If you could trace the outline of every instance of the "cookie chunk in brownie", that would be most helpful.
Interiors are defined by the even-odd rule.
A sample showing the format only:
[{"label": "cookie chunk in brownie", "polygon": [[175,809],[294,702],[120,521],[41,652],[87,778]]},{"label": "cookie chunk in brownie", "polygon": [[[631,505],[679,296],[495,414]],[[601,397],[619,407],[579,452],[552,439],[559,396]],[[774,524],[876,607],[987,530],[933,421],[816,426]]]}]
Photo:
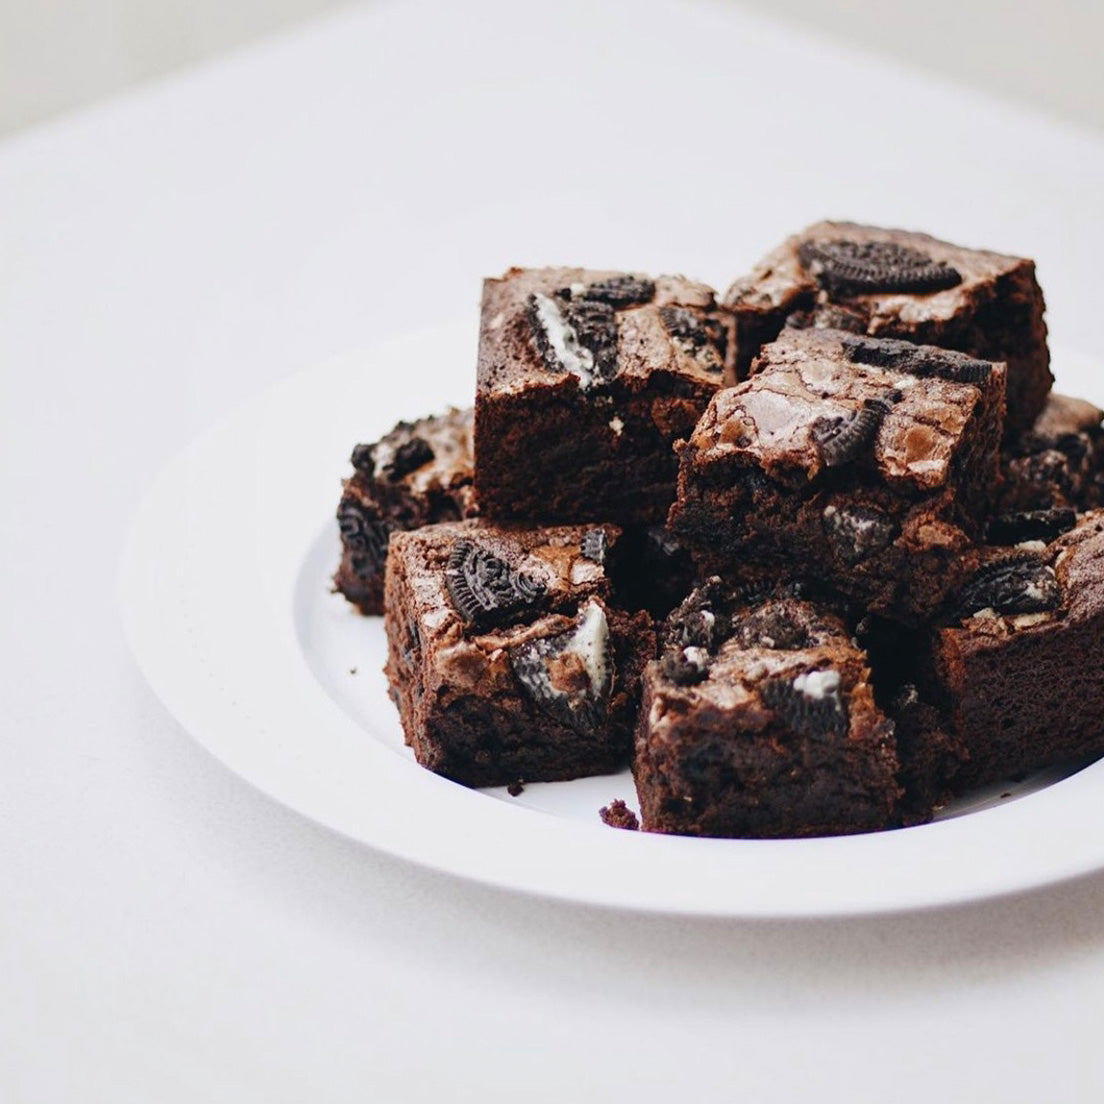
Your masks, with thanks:
[{"label": "cookie chunk in brownie", "polygon": [[788,330],[762,350],[753,377],[716,395],[688,441],[680,445],[679,495],[668,522],[706,572],[737,576],[764,572],[823,580],[876,612],[911,623],[925,619],[953,586],[960,555],[979,536],[997,477],[1004,395],[1005,367],[942,349],[833,331]]},{"label": "cookie chunk in brownie", "polygon": [[729,316],[717,309],[712,289],[679,277],[647,277],[573,268],[530,269],[515,269],[484,284],[475,415],[476,490],[483,515],[489,518],[575,522],[585,519],[603,519],[625,524],[662,524],[674,495],[677,464],[671,445],[688,434],[721,382],[732,351]]},{"label": "cookie chunk in brownie", "polygon": [[736,372],[745,372],[761,346],[775,338],[785,325],[837,329],[952,348],[982,359],[1005,362],[1008,367],[1007,399],[1009,427],[1025,430],[1041,412],[1051,385],[1043,297],[1031,260],[958,247],[923,234],[836,222],[821,222],[792,237],[728,290],[723,303],[734,313],[737,329]]},{"label": "cookie chunk in brownie", "polygon": [[386,571],[385,620],[389,650],[386,671],[408,743],[420,764],[457,782],[476,787],[573,778],[618,770],[629,758],[642,664],[654,653],[654,634],[647,613],[626,614],[611,605],[604,561],[620,534],[611,526],[544,528],[501,527],[474,520],[393,533]]},{"label": "cookie chunk in brownie", "polygon": [[990,548],[972,556],[975,570],[954,595],[942,624],[932,629],[919,662],[919,683],[928,699],[942,709],[949,731],[965,748],[965,757],[953,780],[959,791],[1022,775],[1056,763],[1104,753],[1104,682],[1100,677],[1098,655],[1104,632],[1104,510],[1084,514],[1075,527],[1050,543],[1028,542],[1012,548]]},{"label": "cookie chunk in brownie", "polygon": [[645,830],[680,834],[733,837],[821,836],[877,830],[896,824],[899,792],[892,725],[875,704],[865,660],[842,619],[832,609],[782,591],[766,596],[733,592],[717,578],[693,593],[667,620],[661,657],[645,668],[643,699],[637,728],[633,770]]},{"label": "cookie chunk in brownie", "polygon": [[1052,393],[1041,415],[1027,432],[1015,435],[1002,448],[1003,487],[989,527],[989,539],[1002,545],[1032,539],[1049,540],[1073,525],[1075,513],[1099,506],[1104,500],[1104,413],[1087,401]]},{"label": "cookie chunk in brownie", "polygon": [[422,419],[413,423],[401,422],[377,443],[356,445],[351,460],[356,472],[344,485],[337,513],[342,545],[342,555],[334,580],[335,588],[367,615],[383,613],[384,570],[390,533],[434,523],[470,517],[477,513],[472,482],[471,410],[451,410],[444,415]]}]

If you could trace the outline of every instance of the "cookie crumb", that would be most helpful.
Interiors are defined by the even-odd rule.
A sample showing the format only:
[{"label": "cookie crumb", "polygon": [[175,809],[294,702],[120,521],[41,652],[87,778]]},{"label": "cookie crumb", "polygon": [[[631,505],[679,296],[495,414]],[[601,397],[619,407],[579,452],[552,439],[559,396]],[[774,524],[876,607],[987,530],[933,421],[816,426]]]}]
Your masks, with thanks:
[{"label": "cookie crumb", "polygon": [[517,796],[524,792],[524,785],[521,780],[517,780],[507,785],[507,791],[510,796]]},{"label": "cookie crumb", "polygon": [[616,799],[607,806],[602,807],[599,812],[601,820],[608,826],[628,830],[638,830],[640,826],[637,815],[620,799]]}]

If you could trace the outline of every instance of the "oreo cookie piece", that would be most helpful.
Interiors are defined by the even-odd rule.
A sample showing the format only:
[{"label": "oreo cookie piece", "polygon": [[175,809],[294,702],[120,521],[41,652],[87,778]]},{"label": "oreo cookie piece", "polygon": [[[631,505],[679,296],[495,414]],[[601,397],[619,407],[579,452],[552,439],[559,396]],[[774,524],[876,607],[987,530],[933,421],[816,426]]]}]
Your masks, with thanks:
[{"label": "oreo cookie piece", "polygon": [[776,600],[769,601],[734,619],[732,623],[732,637],[744,649],[766,648],[773,650],[795,650],[807,647],[812,643],[809,621],[804,607],[792,601]]},{"label": "oreo cookie piece", "polygon": [[[374,458],[375,444],[360,443],[355,446],[350,458],[350,462],[356,471],[367,479],[373,478],[375,474],[375,462]],[[399,423],[397,430],[406,423]]]},{"label": "oreo cookie piece", "polygon": [[723,372],[727,351],[727,337],[724,327],[718,319],[684,307],[668,305],[660,308],[660,316],[668,333],[677,347],[700,362],[708,370],[719,373]]},{"label": "oreo cookie piece", "polygon": [[367,479],[381,478],[394,483],[435,459],[434,449],[427,438],[414,430],[421,428],[437,431],[439,423],[443,423],[451,416],[441,419],[424,419],[419,423],[400,422],[383,439],[371,444],[359,444],[354,448],[350,460],[355,470]]},{"label": "oreo cookie piece", "polygon": [[400,479],[433,460],[435,455],[432,446],[423,437],[413,436],[398,446],[388,461],[380,469],[381,473],[392,481]]},{"label": "oreo cookie piece", "polygon": [[[626,274],[586,284],[577,297],[606,304],[617,309],[649,303],[655,298],[656,288],[654,281],[649,278],[633,274]],[[573,289],[565,289],[574,296]]]},{"label": "oreo cookie piece", "polygon": [[378,517],[370,515],[353,497],[345,495],[339,504],[337,515],[341,539],[344,547],[350,555],[354,572],[362,577],[379,572],[385,562],[390,532],[390,527]]},{"label": "oreo cookie piece", "polygon": [[922,378],[939,378],[958,383],[982,384],[989,378],[994,364],[958,352],[917,345],[906,341],[884,338],[869,338],[849,335],[843,338],[843,347],[851,363],[891,369]]},{"label": "oreo cookie piece", "polygon": [[663,637],[665,645],[677,649],[691,647],[704,650],[707,654],[716,652],[722,642],[730,635],[731,629],[726,607],[731,600],[728,590],[719,577],[714,577],[693,591],[667,618]]},{"label": "oreo cookie piece", "polygon": [[817,420],[812,427],[813,438],[817,445],[823,464],[827,467],[835,467],[852,462],[865,453],[873,442],[890,405],[886,402],[878,399],[865,399],[862,407],[847,415]]},{"label": "oreo cookie piece", "polygon": [[608,624],[604,610],[598,602],[592,600],[580,611],[572,628],[556,635],[535,638],[508,650],[509,660],[514,673],[530,700],[540,709],[559,722],[582,734],[590,733],[603,724],[607,715],[615,671]]},{"label": "oreo cookie piece", "polygon": [[529,295],[527,312],[535,344],[546,370],[558,374],[566,372],[575,375],[583,389],[611,380],[617,372],[617,326],[615,309],[607,303],[595,300],[565,300],[538,292]]},{"label": "oreo cookie piece", "polygon": [[662,675],[676,685],[686,687],[702,682],[709,676],[710,654],[704,647],[689,646],[666,649],[660,664],[660,668]]},{"label": "oreo cookie piece", "polygon": [[1077,518],[1075,510],[1069,507],[1054,507],[1048,509],[1030,510],[996,516],[990,520],[987,529],[988,543],[1000,545],[1012,545],[1027,541],[1044,541],[1049,542],[1075,526]]},{"label": "oreo cookie piece", "polygon": [[503,559],[470,540],[458,540],[449,556],[445,574],[447,589],[455,607],[467,623],[482,627],[502,623],[537,604],[546,590],[543,582],[513,568]]},{"label": "oreo cookie piece", "polygon": [[883,512],[868,506],[832,503],[825,507],[822,515],[826,539],[833,553],[846,564],[853,565],[859,563],[889,546],[899,536],[899,525]]},{"label": "oreo cookie piece", "polygon": [[586,532],[580,545],[580,555],[597,564],[601,565],[605,563],[608,545],[607,535],[605,529],[593,528]]},{"label": "oreo cookie piece", "polygon": [[840,677],[837,671],[827,669],[809,671],[792,678],[768,678],[761,685],[760,690],[763,702],[777,715],[788,728],[801,735],[813,738],[842,736],[848,730],[848,715],[846,706],[839,695]]},{"label": "oreo cookie piece", "polygon": [[1062,599],[1061,589],[1053,568],[1033,555],[1022,555],[996,560],[979,569],[959,591],[954,613],[960,620],[985,609],[991,609],[1001,615],[1014,615],[1050,611],[1060,606]]},{"label": "oreo cookie piece", "polygon": [[824,289],[833,294],[846,296],[879,293],[925,294],[957,286],[962,282],[961,274],[950,265],[934,259],[917,248],[892,241],[872,240],[860,241],[841,239],[806,241],[797,250],[800,261]]}]

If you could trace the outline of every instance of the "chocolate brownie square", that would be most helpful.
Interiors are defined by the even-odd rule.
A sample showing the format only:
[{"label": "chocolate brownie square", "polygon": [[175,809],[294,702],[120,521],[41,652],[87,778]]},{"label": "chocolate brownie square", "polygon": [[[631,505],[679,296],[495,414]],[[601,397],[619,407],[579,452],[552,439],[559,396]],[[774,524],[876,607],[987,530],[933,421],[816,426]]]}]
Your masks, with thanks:
[{"label": "chocolate brownie square", "polygon": [[961,554],[979,537],[996,482],[1004,400],[1005,367],[942,349],[827,330],[787,330],[761,352],[753,377],[716,395],[688,442],[680,444],[679,495],[668,525],[682,539],[705,572],[736,576],[763,573],[820,579],[878,613],[913,624],[930,615],[953,585]]},{"label": "chocolate brownie square", "polygon": [[343,552],[334,580],[336,589],[365,614],[382,614],[384,577],[389,535],[394,531],[414,529],[428,524],[471,517],[477,513],[473,489],[472,410],[451,409],[443,415],[398,424],[377,443],[357,445],[350,458],[356,473],[345,482],[337,513]]},{"label": "chocolate brownie square", "polygon": [[865,657],[852,640],[847,624],[833,608],[782,591],[763,596],[732,590],[716,578],[692,594],[670,617],[665,627],[663,656],[645,667],[643,700],[637,727],[633,770],[644,829],[657,832],[728,837],[822,836],[878,830],[897,823],[899,793],[893,727],[875,704]]},{"label": "chocolate brownie square", "polygon": [[716,307],[713,290],[680,277],[655,278],[573,268],[515,269],[484,284],[475,415],[476,492],[484,517],[567,522],[598,518],[624,524],[662,524],[674,496],[677,463],[671,448],[675,440],[687,436],[721,382],[731,351],[730,318]]},{"label": "chocolate brownie square", "polygon": [[1050,539],[1073,524],[1073,514],[1099,506],[1104,499],[1104,412],[1087,401],[1051,393],[1042,413],[1028,431],[1014,436],[1002,446],[1002,473],[1004,480],[994,518],[990,521],[989,536],[995,543],[1007,544],[1029,539]]},{"label": "chocolate brownie square", "polygon": [[1050,543],[1026,542],[1013,548],[987,548],[971,555],[974,571],[954,596],[945,617],[930,632],[918,660],[917,680],[927,699],[942,710],[949,731],[966,751],[953,783],[959,791],[1022,775],[1056,763],[1104,753],[1104,685],[1099,668],[1100,643],[1104,638],[1104,510],[1084,514],[1075,527]]},{"label": "chocolate brownie square", "polygon": [[620,533],[612,526],[541,528],[509,527],[473,520],[393,533],[386,571],[385,620],[389,650],[386,670],[406,736],[420,764],[457,782],[476,787],[568,779],[618,770],[629,758],[642,664],[654,653],[654,633],[647,613],[626,614],[611,604],[604,562]]},{"label": "chocolate brownie square", "polygon": [[774,339],[786,324],[802,327],[830,328],[951,348],[981,359],[1005,362],[1008,368],[1007,395],[1009,428],[1025,430],[1041,412],[1051,385],[1043,297],[1031,260],[955,246],[924,234],[838,222],[821,222],[792,237],[728,290],[723,302],[736,316],[736,374],[745,373],[762,345]]}]

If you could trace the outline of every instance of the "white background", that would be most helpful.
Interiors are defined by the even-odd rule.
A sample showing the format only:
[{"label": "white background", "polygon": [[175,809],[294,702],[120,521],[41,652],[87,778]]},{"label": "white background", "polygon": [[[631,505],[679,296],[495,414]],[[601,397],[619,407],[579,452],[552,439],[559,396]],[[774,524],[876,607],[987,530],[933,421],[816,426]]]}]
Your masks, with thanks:
[{"label": "white background", "polygon": [[[719,3],[742,3],[849,44],[862,47],[1050,111],[1060,116],[1104,130],[1104,82],[1099,63],[1104,31],[1104,6],[1094,0],[930,0],[920,4],[866,0],[715,0]],[[303,18],[342,7],[350,0],[0,0],[0,133],[23,126],[266,35],[294,26]]]},{"label": "white background", "polygon": [[[1098,353],[1104,147],[1089,136],[797,37],[722,5],[567,1],[538,11],[495,0],[369,6],[0,146],[0,1081],[4,1101],[601,1101],[616,1092],[636,1101],[1098,1101],[1104,1088],[1098,1019],[1104,993],[1104,877],[979,906],[891,919],[777,924],[673,921],[541,903],[428,874],[348,844],[272,805],[199,752],[146,689],[126,653],[118,623],[114,580],[127,519],[154,472],[198,433],[264,386],[316,361],[438,319],[472,318],[481,276],[517,261],[683,270],[722,285],[790,229],[827,214],[922,227],[951,238],[1037,256],[1057,342]],[[410,365],[412,415],[432,404]]]}]

